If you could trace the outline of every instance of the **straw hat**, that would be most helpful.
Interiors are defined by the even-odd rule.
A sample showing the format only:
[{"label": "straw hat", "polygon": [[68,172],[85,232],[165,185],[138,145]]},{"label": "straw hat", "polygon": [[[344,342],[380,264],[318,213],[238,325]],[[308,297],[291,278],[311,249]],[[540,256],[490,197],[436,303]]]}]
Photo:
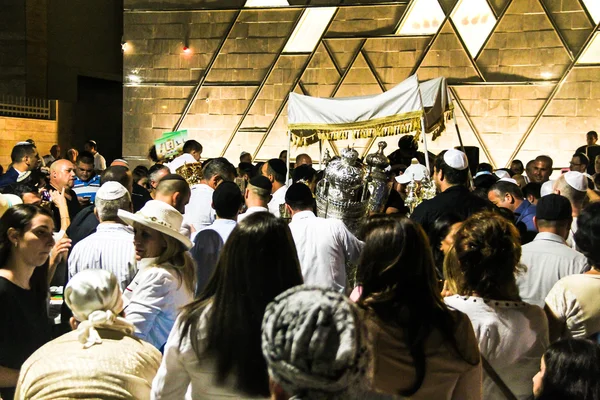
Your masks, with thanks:
[{"label": "straw hat", "polygon": [[183,217],[176,209],[162,201],[152,200],[147,202],[141,210],[134,214],[120,209],[118,213],[119,218],[128,224],[133,226],[135,222],[160,232],[174,238],[180,242],[189,250],[193,245],[189,238],[181,234],[179,231],[182,225]]}]

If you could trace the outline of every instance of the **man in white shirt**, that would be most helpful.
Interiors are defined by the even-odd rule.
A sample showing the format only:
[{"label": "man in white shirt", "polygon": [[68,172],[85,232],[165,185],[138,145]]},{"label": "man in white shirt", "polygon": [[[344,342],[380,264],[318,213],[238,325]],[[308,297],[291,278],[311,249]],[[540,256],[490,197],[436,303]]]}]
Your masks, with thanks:
[{"label": "man in white shirt", "polygon": [[587,177],[582,173],[574,171],[569,171],[560,176],[554,183],[553,188],[555,193],[565,197],[570,201],[572,209],[572,214],[573,220],[567,240],[567,244],[573,249],[577,249],[577,247],[574,239],[574,235],[577,230],[577,218],[583,208],[583,204],[587,195],[588,184]]},{"label": "man in white shirt", "polygon": [[285,180],[286,179],[287,169],[286,165],[281,159],[271,159],[264,163],[261,169],[261,175],[267,177],[272,184],[272,198],[268,205],[269,211],[277,217],[280,217],[280,206],[285,204],[285,195],[288,187]]},{"label": "man in white shirt", "polygon": [[534,221],[539,231],[534,240],[522,247],[521,264],[527,267],[527,271],[517,276],[517,283],[521,300],[544,308],[545,299],[555,283],[565,276],[583,273],[589,269],[587,259],[580,253],[570,248],[565,241],[568,236],[572,220],[572,208],[568,199],[555,193],[543,197],[539,200]]},{"label": "man in white shirt", "polygon": [[271,199],[271,195],[272,185],[268,178],[261,176],[257,176],[251,179],[245,191],[244,197],[247,208],[246,212],[238,215],[238,223],[249,215],[256,212],[269,212],[268,205]]},{"label": "man in white shirt", "polygon": [[189,140],[185,142],[182,150],[184,154],[182,154],[169,163],[164,164],[170,169],[171,173],[177,173],[177,169],[187,163],[194,163],[199,162],[203,149],[201,144],[195,140]]},{"label": "man in white shirt", "polygon": [[97,150],[97,145],[96,141],[92,140],[88,140],[84,145],[84,150],[91,153],[94,157],[94,168],[98,174],[103,171],[107,168],[105,159]]},{"label": "man in white shirt", "polygon": [[173,207],[182,214],[185,212],[185,206],[189,203],[191,195],[191,191],[188,183],[183,177],[177,174],[166,174],[160,181],[156,189],[154,199],[165,202],[166,203]]},{"label": "man in white shirt", "polygon": [[[197,269],[196,296],[203,290],[214,270],[221,250],[237,223],[238,214],[243,204],[243,197],[239,188],[234,182],[226,181],[218,185],[218,187],[214,190],[212,198],[212,206],[216,213],[216,219],[211,225],[196,234],[194,247],[189,251],[196,263]],[[221,238],[216,238],[213,232],[216,232]]]},{"label": "man in white shirt", "polygon": [[216,158],[206,162],[203,169],[203,178],[200,183],[191,187],[191,195],[190,200],[185,209],[184,220],[184,224],[190,226],[191,231],[197,232],[213,223],[216,219],[216,215],[215,211],[212,207],[212,200],[213,192],[220,183],[226,181],[233,181],[235,173],[235,167],[224,158]]},{"label": "man in white shirt", "polygon": [[310,189],[304,183],[295,183],[287,190],[285,198],[287,211],[292,215],[292,220],[289,225],[296,246],[305,284],[331,288],[343,293],[347,285],[346,272],[346,263],[355,263],[358,259],[364,243],[358,240],[346,227],[342,221],[334,219],[326,219],[315,216],[313,209],[314,200]]},{"label": "man in white shirt", "polygon": [[133,228],[125,224],[118,218],[117,213],[119,209],[132,211],[132,206],[130,194],[124,186],[117,182],[110,181],[103,184],[96,194],[95,213],[100,222],[95,233],[80,241],[74,246],[68,259],[69,279],[79,272],[86,269],[102,269],[113,273],[118,279],[121,289],[124,290],[134,277],[137,270],[135,259],[135,250],[133,242],[134,234]]}]

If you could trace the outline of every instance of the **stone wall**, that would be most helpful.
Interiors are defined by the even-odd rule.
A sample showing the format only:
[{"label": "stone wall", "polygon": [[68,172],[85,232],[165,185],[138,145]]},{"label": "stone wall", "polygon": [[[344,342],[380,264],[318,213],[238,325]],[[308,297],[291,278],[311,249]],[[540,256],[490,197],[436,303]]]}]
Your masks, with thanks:
[{"label": "stone wall", "polygon": [[[152,141],[175,127],[199,79],[203,84],[180,127],[204,145],[203,157],[225,156],[235,163],[241,151],[249,151],[257,161],[275,157],[287,147],[286,128],[287,123],[286,98],[290,91],[316,96],[342,97],[382,93],[416,72],[421,80],[445,75],[458,101],[455,110],[464,143],[482,148],[480,159],[501,168],[515,158],[525,161],[544,152],[555,159],[555,166],[566,167],[574,149],[585,143],[585,133],[600,126],[600,65],[572,65],[595,25],[578,0],[494,0],[490,2],[498,22],[479,52],[471,57],[459,33],[461,21],[440,20],[440,34],[403,37],[394,34],[409,7],[405,4],[388,4],[384,1],[372,1],[369,6],[340,6],[313,54],[280,54],[303,13],[303,8],[246,9],[217,9],[219,1],[197,1],[186,4],[179,1],[125,0],[124,33],[127,49],[124,54],[124,155],[133,159],[144,157]],[[454,127],[451,123],[447,131],[428,147],[435,152],[459,144]],[[345,145],[353,145],[363,154],[373,151],[374,140],[362,139],[323,144],[333,152]],[[315,145],[302,149],[292,149],[292,157],[304,151],[318,159],[319,147]],[[440,5],[448,17],[458,2],[451,0],[441,0]],[[394,150],[398,137],[384,139]],[[211,59],[218,50],[214,63],[210,66]],[[189,54],[183,51],[184,46],[191,48]]]},{"label": "stone wall", "polygon": [[11,162],[10,155],[12,149],[16,143],[32,138],[36,143],[40,156],[49,154],[50,147],[58,142],[58,121],[54,121],[4,117],[0,116],[0,164],[6,169]]}]

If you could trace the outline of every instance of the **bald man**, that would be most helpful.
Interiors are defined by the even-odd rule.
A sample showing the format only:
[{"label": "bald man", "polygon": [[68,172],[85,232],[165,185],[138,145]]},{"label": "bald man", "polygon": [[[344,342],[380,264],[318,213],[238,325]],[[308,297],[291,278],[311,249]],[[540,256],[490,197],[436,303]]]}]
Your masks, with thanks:
[{"label": "bald man", "polygon": [[307,154],[303,153],[304,154],[299,154],[296,158],[295,167],[297,167],[301,165],[305,165],[312,166],[312,161],[311,157]]},{"label": "bald man", "polygon": [[[55,231],[61,230],[61,222],[64,230],[70,223],[70,222],[80,210],[81,207],[76,195],[72,189],[74,185],[76,176],[75,171],[75,166],[70,160],[62,159],[52,163],[50,167],[50,181],[47,189],[51,193],[52,199],[51,206],[55,227]],[[63,211],[61,217],[61,208]]]}]

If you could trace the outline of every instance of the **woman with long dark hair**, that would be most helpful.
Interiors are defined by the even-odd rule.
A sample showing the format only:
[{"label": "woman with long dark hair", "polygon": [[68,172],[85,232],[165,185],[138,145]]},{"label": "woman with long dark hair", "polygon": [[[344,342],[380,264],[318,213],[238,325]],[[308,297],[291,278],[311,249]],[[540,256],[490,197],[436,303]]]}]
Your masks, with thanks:
[{"label": "woman with long dark hair", "polygon": [[446,257],[444,266],[448,287],[454,295],[444,298],[448,305],[468,315],[474,328],[479,344],[484,369],[483,394],[486,400],[504,400],[508,398],[526,399],[531,396],[531,379],[536,373],[539,360],[549,343],[547,320],[541,308],[521,301],[518,292],[515,275],[519,270],[521,251],[519,233],[513,223],[495,212],[480,212],[469,217],[455,234],[453,246]]},{"label": "woman with long dark hair", "polygon": [[205,289],[195,301],[184,308],[168,339],[162,364],[153,383],[152,399],[182,399],[191,383],[191,397],[195,399],[238,398],[269,398],[269,381],[267,367],[261,351],[261,323],[266,306],[279,294],[292,287],[302,284],[302,276],[295,246],[289,229],[283,221],[268,213],[255,213],[244,219],[232,232],[223,248],[215,270]]},{"label": "woman with long dark hair", "polygon": [[450,213],[441,216],[434,222],[429,233],[429,239],[438,278],[443,280],[443,264],[445,256],[454,243],[454,235],[460,226],[463,220],[461,217],[454,213]]},{"label": "woman with long dark hair", "polygon": [[535,400],[600,400],[600,346],[594,342],[582,339],[570,339],[556,342],[548,348],[541,360],[540,371],[533,377],[533,391]]},{"label": "woman with long dark hair", "polygon": [[374,347],[374,390],[388,394],[404,396],[414,399],[481,399],[481,369],[477,344],[471,323],[466,315],[449,309],[444,303],[439,292],[431,250],[426,235],[420,226],[408,219],[389,216],[370,217],[363,230],[365,245],[358,264],[357,280],[362,286],[362,292],[357,304],[365,310],[365,319]]},{"label": "woman with long dark hair", "polygon": [[13,398],[21,365],[37,349],[51,339],[47,310],[48,280],[48,267],[39,267],[44,265],[54,245],[53,232],[54,226],[51,213],[40,206],[20,204],[8,209],[0,219],[0,397],[6,400]]}]

